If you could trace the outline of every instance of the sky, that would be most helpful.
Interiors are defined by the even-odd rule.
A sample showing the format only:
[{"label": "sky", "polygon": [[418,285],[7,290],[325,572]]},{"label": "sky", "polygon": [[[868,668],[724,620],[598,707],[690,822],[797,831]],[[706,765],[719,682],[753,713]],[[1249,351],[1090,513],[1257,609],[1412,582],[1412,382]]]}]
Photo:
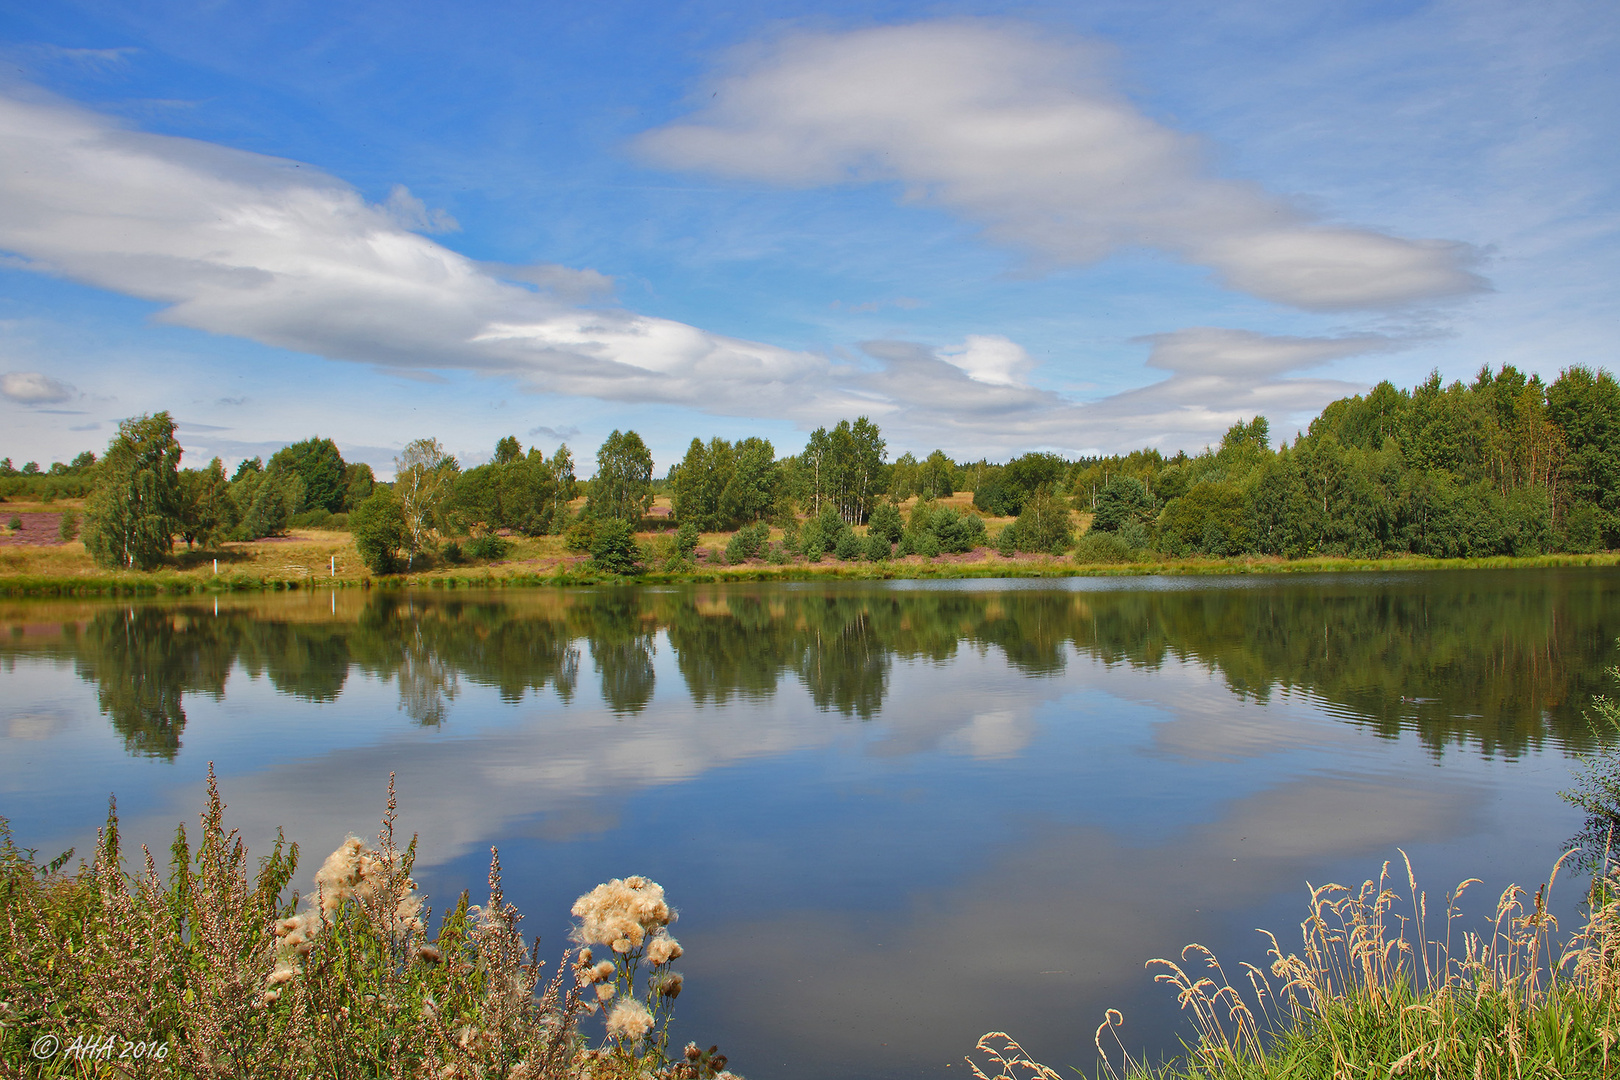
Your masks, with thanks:
[{"label": "sky", "polygon": [[604,2],[580,4],[62,1],[0,8],[0,456],[45,463],[104,448],[123,418],[168,409],[191,466],[235,462],[317,434],[387,475],[405,442],[433,436],[470,467],[508,433],[547,452],[567,441],[585,474],[610,430],[636,429],[664,473],[693,438],[763,436],[791,454],[814,428],[865,415],[881,425],[891,457],[941,448],[957,460],[1203,448],[1235,422],[1264,414],[1276,439],[1290,439],[1329,401],[1388,379],[1402,387],[1510,364],[1550,380],[1572,364],[1615,370],[1620,301],[1620,6],[1597,2],[1328,3],[1238,0],[1226,3]]}]

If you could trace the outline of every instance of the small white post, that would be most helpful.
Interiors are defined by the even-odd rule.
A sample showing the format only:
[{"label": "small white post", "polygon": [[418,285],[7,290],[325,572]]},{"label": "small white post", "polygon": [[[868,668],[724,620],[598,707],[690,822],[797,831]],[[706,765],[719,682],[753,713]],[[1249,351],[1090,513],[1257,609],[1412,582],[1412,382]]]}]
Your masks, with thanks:
[{"label": "small white post", "polygon": [[331,556],[330,576],[335,578],[335,554]]},{"label": "small white post", "polygon": [[216,577],[218,572],[218,567],[217,558],[213,558],[213,572]]}]

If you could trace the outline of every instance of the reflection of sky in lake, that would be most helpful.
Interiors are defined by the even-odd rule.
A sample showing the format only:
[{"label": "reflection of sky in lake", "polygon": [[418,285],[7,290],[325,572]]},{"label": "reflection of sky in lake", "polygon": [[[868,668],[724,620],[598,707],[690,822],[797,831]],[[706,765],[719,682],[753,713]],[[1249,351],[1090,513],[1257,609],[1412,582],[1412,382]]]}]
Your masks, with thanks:
[{"label": "reflection of sky in lake", "polygon": [[[98,709],[94,688],[65,663],[7,654],[0,711],[0,792],[19,841],[50,855],[72,843],[87,851],[105,794],[116,790],[127,841],[166,845],[177,820],[196,821],[207,762],[214,761],[232,823],[260,853],[279,824],[304,846],[303,880],[345,833],[374,830],[389,772],[397,773],[404,831],[421,833],[420,879],[438,907],[467,887],[478,900],[491,844],[500,845],[509,895],[528,916],[526,927],[560,951],[570,902],[600,879],[642,872],[663,883],[678,908],[688,978],[676,1034],[719,1044],[747,1076],[944,1074],[986,1029],[1006,1029],[1051,1063],[1092,1068],[1091,1033],[1108,1005],[1125,1009],[1127,1041],[1169,1050],[1180,1032],[1171,992],[1152,985],[1142,963],[1201,940],[1229,961],[1262,959],[1259,925],[1295,940],[1307,882],[1359,881],[1404,847],[1434,898],[1468,875],[1495,889],[1544,874],[1580,819],[1553,794],[1569,784],[1569,760],[1550,746],[1505,759],[1457,749],[1437,754],[1413,735],[1377,736],[1302,688],[1240,697],[1208,666],[1173,656],[1155,670],[1104,661],[1065,645],[1061,670],[1031,678],[1010,667],[1000,646],[964,644],[948,662],[890,657],[881,709],[872,720],[818,709],[801,679],[780,678],[774,692],[694,705],[667,630],[651,630],[652,697],[639,713],[614,714],[592,677],[596,646],[579,640],[581,678],[569,704],[549,689],[507,703],[489,686],[459,678],[439,727],[417,725],[402,710],[401,679],[353,671],[335,701],[300,701],[234,669],[222,699],[187,694],[183,750],[172,760],[131,757]],[[1578,887],[1572,881],[1556,907],[1567,916]]]}]

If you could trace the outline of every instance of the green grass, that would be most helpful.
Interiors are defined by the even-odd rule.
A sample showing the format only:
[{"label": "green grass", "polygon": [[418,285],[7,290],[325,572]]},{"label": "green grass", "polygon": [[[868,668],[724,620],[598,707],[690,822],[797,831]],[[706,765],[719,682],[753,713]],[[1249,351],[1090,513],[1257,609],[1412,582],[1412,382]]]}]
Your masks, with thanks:
[{"label": "green grass", "polygon": [[1435,559],[1413,556],[1378,559],[1317,558],[1292,560],[1245,557],[1086,564],[1064,560],[906,563],[902,562],[835,562],[743,565],[673,571],[655,571],[627,576],[591,572],[586,563],[541,574],[503,568],[500,573],[476,568],[448,568],[380,577],[287,575],[239,572],[208,576],[165,569],[148,573],[108,573],[73,575],[0,574],[0,596],[111,596],[204,594],[226,592],[342,588],[517,588],[592,585],[615,583],[676,584],[737,581],[908,580],[1146,576],[1220,576],[1272,574],[1524,569],[1620,565],[1620,552],[1584,555]]},{"label": "green grass", "polygon": [[[351,837],[325,860],[303,902],[288,888],[297,880],[298,848],[279,839],[253,870],[241,839],[224,827],[223,808],[210,766],[207,802],[195,840],[179,828],[164,878],[147,852],[135,873],[125,872],[116,812],[110,812],[91,864],[63,874],[70,853],[42,865],[32,850],[17,847],[0,817],[0,1074],[36,1077],[102,1077],[399,1080],[620,1080],[656,1074],[671,1080],[730,1077],[722,1055],[668,1047],[668,1020],[682,980],[670,967],[681,951],[664,929],[673,917],[657,884],[636,877],[612,881],[581,897],[580,948],[548,968],[520,927],[522,916],[503,897],[498,856],[492,851],[487,902],[474,906],[465,891],[439,916],[437,931],[411,876],[417,844],[396,845],[393,784],[375,847]],[[144,1050],[83,1057],[85,1039]],[[603,934],[634,936],[610,951]],[[591,943],[608,959],[593,964]]]},{"label": "green grass", "polygon": [[[1265,964],[1244,963],[1230,975],[1208,949],[1190,944],[1178,960],[1150,960],[1156,979],[1175,993],[1197,1032],[1177,1059],[1156,1065],[1131,1058],[1117,1035],[1124,1017],[1111,1009],[1094,1035],[1100,1060],[1095,1073],[1110,1080],[1254,1080],[1286,1077],[1301,1080],[1379,1080],[1400,1076],[1513,1080],[1532,1077],[1609,1078],[1620,1066],[1620,871],[1590,895],[1584,926],[1561,942],[1546,903],[1560,869],[1532,897],[1514,886],[1503,893],[1485,926],[1463,928],[1458,908],[1466,881],[1449,895],[1438,926],[1428,925],[1428,906],[1406,862],[1404,898],[1386,863],[1379,877],[1354,890],[1333,884],[1313,890],[1297,953],[1288,950],[1272,934]],[[981,1080],[1057,1080],[1061,1074],[1033,1059],[1007,1034],[993,1031],[980,1040],[970,1071]]]}]

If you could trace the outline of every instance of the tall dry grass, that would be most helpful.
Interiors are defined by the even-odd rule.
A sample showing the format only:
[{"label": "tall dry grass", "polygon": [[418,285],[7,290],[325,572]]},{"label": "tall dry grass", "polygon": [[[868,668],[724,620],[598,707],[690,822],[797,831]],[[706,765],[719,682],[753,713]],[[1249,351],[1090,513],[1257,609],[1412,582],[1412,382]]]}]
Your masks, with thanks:
[{"label": "tall dry grass", "polygon": [[[596,894],[634,881],[638,898],[657,893],[656,905],[607,910],[618,936],[607,943],[610,959],[593,962],[589,949],[566,952],[551,972],[521,929],[522,916],[503,896],[498,852],[491,850],[488,903],[473,906],[464,892],[430,935],[431,914],[411,877],[415,839],[401,849],[395,838],[396,804],[390,777],[387,808],[374,844],[351,837],[324,861],[306,898],[287,891],[296,874],[299,849],[282,838],[252,867],[241,837],[224,826],[224,806],[210,767],[207,802],[194,848],[183,825],[176,833],[166,876],[143,846],[141,870],[125,872],[114,806],[89,865],[64,874],[68,855],[41,865],[34,851],[18,847],[0,818],[0,1073],[36,1077],[97,1076],[368,1080],[513,1080],[728,1077],[724,1056],[689,1045],[683,1055],[668,1053],[668,1020],[682,977],[671,968],[681,949],[666,930],[673,917],[657,884],[638,878],[611,882],[581,898],[578,914]],[[575,933],[582,943],[598,935],[587,916]],[[73,1053],[89,1039],[96,1051]]]},{"label": "tall dry grass", "polygon": [[[1336,884],[1312,888],[1298,952],[1289,951],[1268,931],[1267,968],[1243,962],[1232,979],[1210,949],[1189,944],[1178,960],[1151,959],[1156,981],[1172,988],[1197,1031],[1178,1060],[1158,1067],[1130,1057],[1119,1034],[1124,1017],[1110,1009],[1094,1037],[1100,1060],[1096,1072],[1113,1080],[1134,1078],[1365,1077],[1429,1076],[1443,1078],[1610,1077],[1620,1066],[1620,961],[1620,871],[1607,871],[1590,893],[1584,926],[1561,941],[1547,902],[1564,859],[1532,896],[1515,885],[1500,894],[1492,916],[1475,929],[1462,928],[1461,898],[1479,880],[1466,880],[1448,895],[1438,925],[1431,927],[1426,895],[1418,889],[1410,862],[1402,851],[1405,894],[1399,893],[1388,862],[1356,891]],[[1005,1033],[993,1032],[981,1039],[969,1064],[978,1080],[1055,1080],[1058,1073],[1034,1060]]]}]

